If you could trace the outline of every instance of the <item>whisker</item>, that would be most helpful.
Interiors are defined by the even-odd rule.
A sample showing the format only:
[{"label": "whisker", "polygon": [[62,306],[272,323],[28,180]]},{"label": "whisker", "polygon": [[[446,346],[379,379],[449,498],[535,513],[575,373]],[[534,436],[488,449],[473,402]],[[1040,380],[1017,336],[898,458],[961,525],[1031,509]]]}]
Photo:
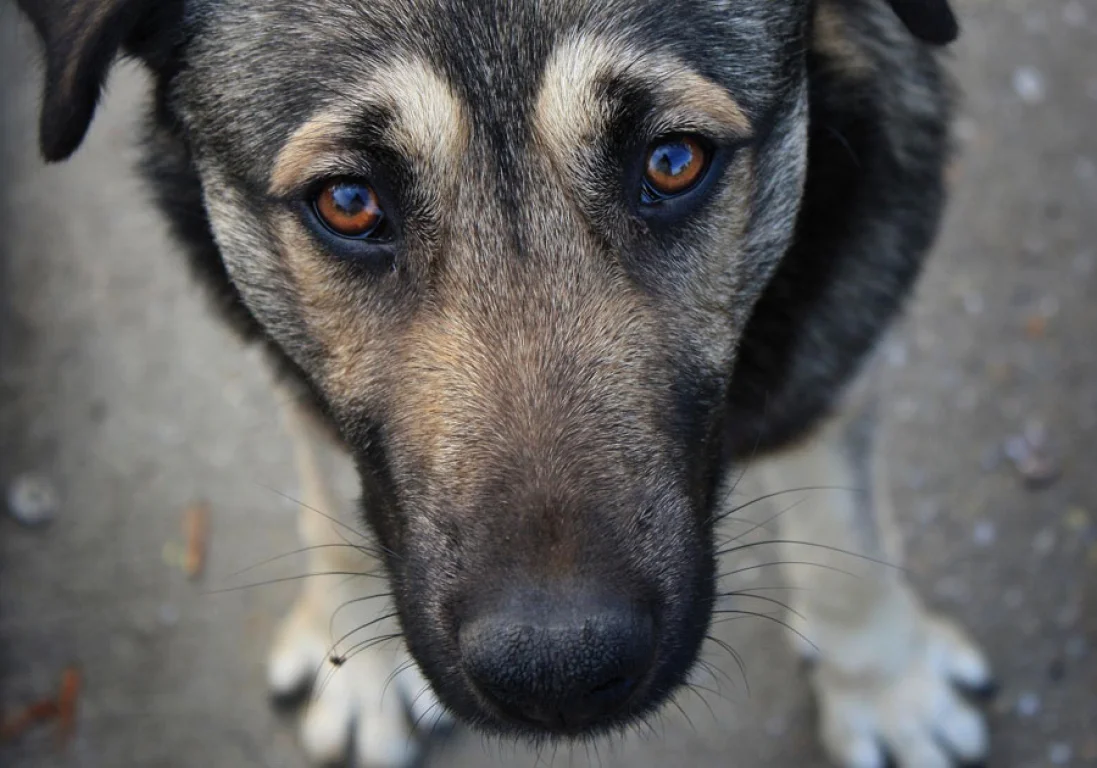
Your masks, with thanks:
[{"label": "whisker", "polygon": [[[382,621],[393,618],[397,615],[395,611],[379,616],[347,632],[337,640],[333,642],[325,655],[325,662],[330,659],[339,658],[343,660],[340,664],[345,663],[346,658],[346,654],[337,654],[336,650],[341,643],[353,635]],[[317,675],[321,671],[318,668]]]},{"label": "whisker", "polygon": [[751,548],[767,545],[788,545],[812,547],[848,556],[897,570],[905,573],[906,569],[896,564],[822,543],[784,539],[773,539],[741,544],[718,551],[716,556],[725,556]]},{"label": "whisker", "polygon": [[[414,659],[409,659],[395,667],[386,678],[382,691],[382,701],[386,695],[388,686],[402,673],[415,664]],[[418,698],[418,694],[416,697],[411,703],[412,705]]]},{"label": "whisker", "polygon": [[742,676],[746,692],[749,698],[751,691],[745,669],[745,665],[741,655],[729,644],[721,639],[711,634],[706,634],[706,638],[714,642],[728,652],[735,662]]},{"label": "whisker", "polygon": [[670,703],[679,711],[690,727],[693,732],[697,734],[697,729],[695,724],[675,697],[675,698],[670,699]]},{"label": "whisker", "polygon": [[315,545],[303,547],[259,561],[229,574],[229,578],[236,577],[264,566],[297,555],[316,550],[331,548],[352,548],[369,555],[373,555],[361,546],[350,542],[344,543],[331,543]]},{"label": "whisker", "polygon": [[760,434],[756,439],[750,458],[743,465],[742,470],[735,479],[731,486],[725,494],[723,500],[714,509],[709,518],[709,524],[715,524],[727,516],[718,511],[733,497],[740,484],[745,477],[748,470],[760,443]]},{"label": "whisker", "polygon": [[211,590],[203,590],[202,595],[211,595],[227,593],[305,579],[330,576],[346,576],[356,578],[376,578],[383,579],[386,575],[373,572],[330,571],[328,572],[309,573],[277,578],[249,584]]},{"label": "whisker", "polygon": [[858,575],[833,566],[807,561],[775,561],[773,562],[765,563],[746,566],[720,574],[718,577],[720,579],[767,567],[790,565],[810,566],[843,574],[852,578],[862,578]]},{"label": "whisker", "polygon": [[[756,435],[755,442],[747,459],[744,463],[742,471],[736,479],[716,509],[720,509],[730,501],[749,468],[757,456],[764,430],[760,428]],[[764,398],[761,421],[763,426],[768,418],[769,393],[767,392]],[[718,523],[728,517],[730,513],[721,513],[714,511],[709,520],[710,524]]]},{"label": "whisker", "polygon": [[797,611],[781,601],[761,595],[731,592],[725,593],[721,597],[740,597],[764,601],[776,605],[802,619],[806,620],[804,616]]},{"label": "whisker", "polygon": [[436,699],[434,703],[425,711],[429,713],[439,709],[439,716],[435,718],[431,725],[430,730],[427,735],[428,739],[433,737],[442,723],[446,710],[445,706],[441,702],[440,700]]},{"label": "whisker", "polygon": [[[412,725],[411,732],[408,737],[414,736],[419,730],[421,724],[424,719],[438,708],[440,708],[440,703],[435,701],[421,713],[416,718]],[[412,702],[416,701],[425,693],[429,690],[429,685],[425,685],[421,691],[416,696]],[[431,727],[431,734],[437,726],[437,719]]]},{"label": "whisker", "polygon": [[[805,499],[800,499],[792,504],[779,510],[768,518],[761,522],[753,525],[745,531],[734,534],[721,544],[721,549],[727,546],[744,539],[760,529],[768,531],[769,525],[790,511],[794,509],[802,503]],[[719,557],[721,550],[717,550],[716,556]]]},{"label": "whisker", "polygon": [[346,654],[339,657],[339,663],[333,665],[333,668],[327,676],[321,681],[314,698],[318,699],[326,688],[330,683],[336,673],[348,662],[358,654],[368,650],[374,646],[390,640],[402,637],[402,633],[391,633],[393,634],[380,635],[365,641],[352,645]]},{"label": "whisker", "polygon": [[[714,615],[735,615],[732,617],[749,617],[764,618],[777,624],[792,632],[809,644],[815,651],[819,651],[818,646],[799,631],[787,622],[771,614],[734,609],[727,609],[713,611]],[[725,619],[714,623],[715,624],[724,623]]]},{"label": "whisker", "polygon": [[719,691],[706,686],[695,683],[688,683],[685,687],[689,692],[695,695],[705,706],[714,722],[720,722],[711,704],[703,693],[709,693],[727,702],[731,703],[730,699]]},{"label": "whisker", "polygon": [[354,535],[361,538],[365,538],[362,532],[331,515],[313,507],[294,497],[273,487],[259,481],[255,481],[256,484],[265,489],[302,508],[317,514]]},{"label": "whisker", "polygon": [[354,604],[381,598],[388,598],[393,596],[393,592],[382,592],[349,600],[342,603],[333,611],[329,621],[328,634],[330,638],[333,634],[334,630],[334,623],[337,616],[344,608]]},{"label": "whisker", "polygon": [[[860,492],[860,489],[844,486],[806,486],[767,493],[756,497],[749,501],[731,508],[720,514],[716,521],[721,521],[725,518],[738,513],[757,503],[791,493],[819,491],[845,491],[853,493]],[[786,511],[784,510],[763,523],[757,524],[756,528],[767,525]],[[751,533],[748,531],[742,535]]]},{"label": "whisker", "polygon": [[695,663],[706,671],[712,678],[714,683],[719,684],[718,675],[723,677],[729,684],[733,684],[730,675],[724,670],[716,666],[702,658],[698,658]]}]

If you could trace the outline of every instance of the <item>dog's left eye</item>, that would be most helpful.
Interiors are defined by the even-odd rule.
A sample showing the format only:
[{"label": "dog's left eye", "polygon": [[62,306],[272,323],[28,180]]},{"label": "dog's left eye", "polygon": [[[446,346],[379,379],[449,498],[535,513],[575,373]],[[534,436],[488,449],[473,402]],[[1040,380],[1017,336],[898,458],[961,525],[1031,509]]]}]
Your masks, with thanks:
[{"label": "dog's left eye", "polygon": [[360,240],[376,237],[382,232],[385,222],[385,215],[374,189],[363,182],[351,179],[338,179],[325,183],[314,196],[312,203],[315,214],[328,230],[339,237]]},{"label": "dog's left eye", "polygon": [[648,147],[645,160],[644,173],[641,189],[641,203],[653,204],[682,195],[693,189],[701,182],[709,168],[710,152],[707,144],[699,137],[691,135],[680,135],[659,139]]}]

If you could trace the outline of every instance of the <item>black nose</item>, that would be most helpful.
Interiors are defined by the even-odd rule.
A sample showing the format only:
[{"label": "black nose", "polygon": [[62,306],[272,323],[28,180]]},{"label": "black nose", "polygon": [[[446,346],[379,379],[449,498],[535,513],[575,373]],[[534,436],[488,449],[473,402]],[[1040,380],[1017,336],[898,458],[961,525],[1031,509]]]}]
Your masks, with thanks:
[{"label": "black nose", "polygon": [[474,612],[460,625],[459,638],[463,666],[479,692],[507,717],[556,732],[578,733],[607,721],[625,711],[654,661],[654,621],[649,611],[629,599],[583,589],[512,589],[507,594]]}]

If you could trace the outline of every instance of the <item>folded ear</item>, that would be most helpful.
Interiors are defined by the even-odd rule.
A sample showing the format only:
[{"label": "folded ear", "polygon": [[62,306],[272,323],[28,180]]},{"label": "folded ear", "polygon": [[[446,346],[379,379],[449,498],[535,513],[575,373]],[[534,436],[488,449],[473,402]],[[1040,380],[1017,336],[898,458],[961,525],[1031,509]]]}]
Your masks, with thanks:
[{"label": "folded ear", "polygon": [[925,42],[936,45],[945,45],[954,41],[960,32],[957,20],[949,5],[948,0],[889,0],[892,9],[913,35]]},{"label": "folded ear", "polygon": [[148,37],[155,35],[168,13],[177,9],[177,3],[170,0],[17,0],[17,4],[32,22],[44,44],[46,60],[46,75],[40,121],[40,145],[43,156],[50,161],[64,160],[79,146],[89,126],[108,71],[116,56],[122,51],[137,52]]}]

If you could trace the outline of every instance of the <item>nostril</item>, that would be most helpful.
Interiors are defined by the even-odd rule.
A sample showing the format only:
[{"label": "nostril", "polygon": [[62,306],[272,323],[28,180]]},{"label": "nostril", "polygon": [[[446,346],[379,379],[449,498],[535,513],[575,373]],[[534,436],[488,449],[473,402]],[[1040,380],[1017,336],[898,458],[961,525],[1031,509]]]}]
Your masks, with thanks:
[{"label": "nostril", "polygon": [[613,693],[630,691],[633,686],[632,679],[621,677],[615,677],[595,687],[592,691],[593,694]]}]

